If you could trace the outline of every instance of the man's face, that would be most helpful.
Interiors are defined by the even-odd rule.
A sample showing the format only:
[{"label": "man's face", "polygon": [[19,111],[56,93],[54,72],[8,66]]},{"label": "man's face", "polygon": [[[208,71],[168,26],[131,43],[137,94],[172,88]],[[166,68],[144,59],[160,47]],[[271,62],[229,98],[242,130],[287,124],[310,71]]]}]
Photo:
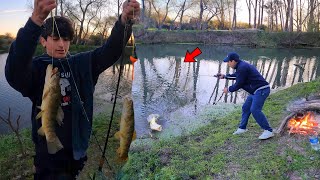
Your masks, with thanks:
[{"label": "man's face", "polygon": [[237,64],[237,62],[233,60],[227,62],[228,66],[234,69],[235,69],[235,68]]},{"label": "man's face", "polygon": [[63,38],[48,36],[46,41],[42,36],[41,39],[41,43],[46,49],[48,55],[58,59],[65,58],[70,46],[70,40],[67,38]]}]

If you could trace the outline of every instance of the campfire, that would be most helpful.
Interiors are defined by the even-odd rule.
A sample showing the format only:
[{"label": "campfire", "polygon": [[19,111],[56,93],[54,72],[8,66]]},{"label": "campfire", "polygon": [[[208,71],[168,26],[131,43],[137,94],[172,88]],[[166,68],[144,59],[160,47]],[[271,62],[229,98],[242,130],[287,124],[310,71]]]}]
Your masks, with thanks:
[{"label": "campfire", "polygon": [[316,98],[308,98],[300,100],[298,100],[288,105],[287,110],[290,114],[288,116],[283,119],[279,127],[276,132],[280,134],[281,134],[286,131],[290,134],[312,135],[316,135],[320,133],[320,94],[318,95],[314,97]]},{"label": "campfire", "polygon": [[319,124],[316,120],[315,117],[315,113],[310,111],[308,111],[304,113],[298,113],[295,115],[288,121],[287,126],[289,130],[289,134],[293,133],[305,135],[317,134],[319,130]]}]

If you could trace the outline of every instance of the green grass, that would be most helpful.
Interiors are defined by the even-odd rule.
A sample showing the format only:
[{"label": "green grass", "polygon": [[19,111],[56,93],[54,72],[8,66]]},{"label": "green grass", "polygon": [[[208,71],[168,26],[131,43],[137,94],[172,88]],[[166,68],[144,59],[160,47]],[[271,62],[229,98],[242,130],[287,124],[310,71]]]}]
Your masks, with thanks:
[{"label": "green grass", "polygon": [[[290,179],[295,177],[299,177],[303,179],[316,179],[320,177],[320,153],[311,150],[307,137],[283,135],[279,135],[269,140],[261,141],[257,138],[261,132],[260,128],[251,117],[249,121],[249,129],[248,133],[238,136],[233,136],[232,133],[237,127],[241,112],[240,107],[226,116],[215,119],[208,125],[197,130],[188,135],[183,136],[167,140],[154,141],[152,146],[147,150],[141,151],[142,148],[133,148],[130,155],[130,159],[122,170],[122,178],[125,179]],[[287,104],[301,97],[318,92],[320,92],[320,80],[312,82],[294,85],[294,86],[271,95],[266,102],[264,107],[264,111],[274,129],[278,126],[287,113],[285,110]]]},{"label": "green grass", "polygon": [[30,179],[33,169],[33,164],[32,155],[34,155],[33,149],[33,145],[31,139],[31,131],[27,129],[22,131],[21,130],[22,139],[26,148],[26,152],[27,154],[26,156],[22,156],[18,145],[18,141],[16,137],[12,134],[8,135],[4,135],[0,136],[0,147],[1,151],[0,156],[0,170],[1,178],[6,179],[11,179],[14,177],[22,176],[23,177],[29,177]]},{"label": "green grass", "polygon": [[[31,129],[25,129],[20,133],[22,133],[23,141],[25,146],[27,150],[27,156],[21,156],[20,150],[18,146],[18,142],[16,138],[13,134],[5,135],[0,136],[0,147],[1,151],[0,156],[0,169],[1,179],[12,179],[16,178],[29,179],[33,179],[33,164],[34,146],[31,139]],[[102,153],[98,147],[98,144],[103,148],[110,120],[111,110],[112,107],[111,104],[106,104],[102,107],[105,111],[94,116],[93,131],[97,138],[97,142],[94,137],[95,136],[91,136],[89,149],[88,150],[88,160],[84,169],[80,176],[81,179],[88,179],[88,176],[92,176],[98,169],[99,161],[101,157]],[[107,164],[111,164],[112,171],[116,171],[115,172],[123,166],[123,163],[116,162],[116,150],[120,143],[113,136],[115,132],[119,130],[119,125],[121,102],[116,105],[115,113],[112,124],[111,128],[110,137],[107,148],[106,155],[108,162],[105,163],[103,167],[105,172],[110,170],[110,166]],[[112,172],[111,176],[115,174]]]},{"label": "green grass", "polygon": [[[308,137],[288,134],[278,135],[269,140],[261,141],[257,139],[262,130],[252,118],[249,119],[248,132],[239,136],[233,136],[232,132],[237,128],[241,114],[241,106],[235,106],[233,111],[221,115],[213,107],[211,113],[207,108],[199,118],[211,119],[206,126],[201,126],[193,131],[169,138],[164,137],[153,139],[136,139],[132,146],[127,163],[119,163],[116,159],[116,150],[119,144],[113,136],[119,127],[120,107],[117,106],[108,144],[106,157],[108,161],[104,166],[104,172],[108,178],[127,179],[241,179],[292,179],[296,178],[307,179],[320,179],[320,153],[312,150],[308,142]],[[11,179],[20,175],[25,179],[32,179],[32,162],[33,146],[31,140],[30,130],[24,130],[22,134],[28,151],[28,156],[22,158],[17,156],[20,152],[17,146],[17,141],[13,135],[0,136],[0,174],[5,179]],[[307,83],[301,83],[271,95],[264,106],[264,111],[271,125],[276,130],[283,118],[287,115],[286,106],[291,102],[307,95],[320,92],[320,79]],[[108,124],[110,119],[111,105],[104,107],[104,112],[94,116],[94,129],[98,142],[92,137],[88,153],[89,159],[79,179],[87,179],[97,171],[101,153],[96,144],[104,145]]]}]

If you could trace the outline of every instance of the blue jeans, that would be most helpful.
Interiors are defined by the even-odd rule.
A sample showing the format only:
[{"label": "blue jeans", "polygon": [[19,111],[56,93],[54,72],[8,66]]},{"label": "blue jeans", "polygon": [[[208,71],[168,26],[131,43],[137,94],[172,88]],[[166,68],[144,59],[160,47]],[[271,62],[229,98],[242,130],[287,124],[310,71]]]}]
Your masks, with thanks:
[{"label": "blue jeans", "polygon": [[249,95],[242,107],[242,118],[240,123],[239,128],[243,129],[247,129],[246,128],[250,114],[252,114],[254,118],[261,128],[268,131],[272,132],[272,129],[269,124],[267,119],[263,113],[262,110],[264,103],[267,97],[269,96],[270,92],[270,88],[266,88],[264,89],[259,90],[253,95]]}]

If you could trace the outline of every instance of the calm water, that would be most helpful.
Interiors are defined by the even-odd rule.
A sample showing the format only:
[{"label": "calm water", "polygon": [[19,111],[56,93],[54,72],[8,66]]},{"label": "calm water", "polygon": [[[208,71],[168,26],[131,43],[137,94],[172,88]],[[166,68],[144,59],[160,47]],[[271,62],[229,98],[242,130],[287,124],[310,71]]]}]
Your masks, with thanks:
[{"label": "calm water", "polygon": [[[144,122],[150,114],[158,114],[163,118],[160,118],[162,124],[166,125],[167,121],[175,121],[171,114],[182,109],[185,117],[195,115],[204,105],[213,104],[214,102],[225,103],[242,103],[247,95],[245,91],[239,91],[234,93],[230,93],[226,96],[222,94],[222,88],[229,86],[234,82],[230,80],[219,80],[212,76],[219,72],[226,74],[234,71],[221,61],[229,51],[235,51],[239,53],[241,58],[248,61],[256,66],[270,84],[273,90],[286,88],[299,82],[307,82],[314,79],[320,75],[319,51],[315,49],[310,50],[306,49],[297,49],[293,50],[287,49],[252,49],[245,47],[214,46],[176,45],[141,45],[137,47],[139,60],[135,65],[135,78],[133,84],[133,92],[136,114],[136,122],[137,129],[144,129],[148,128],[148,124]],[[197,63],[183,63],[186,50],[193,51],[197,46],[202,50],[202,54],[197,57]]]},{"label": "calm water", "polygon": [[[267,80],[274,90],[288,87],[299,82],[307,82],[320,76],[320,52],[316,49],[252,49],[245,47],[190,45],[137,45],[137,52],[139,60],[134,65],[134,82],[131,81],[132,75],[132,65],[125,65],[120,94],[125,94],[130,93],[131,88],[126,88],[132,84],[132,93],[134,101],[137,136],[147,134],[148,128],[147,117],[151,114],[159,114],[161,118],[158,122],[166,127],[171,119],[171,114],[182,110],[182,114],[189,116],[195,115],[204,105],[211,104],[215,102],[222,103],[242,103],[247,94],[243,91],[228,94],[228,96],[222,96],[222,90],[225,86],[229,86],[234,82],[229,80],[218,80],[212,76],[219,72],[224,73],[231,73],[234,71],[226,66],[226,63],[221,62],[228,52],[235,51],[239,53],[242,59],[246,60],[255,65]],[[7,83],[4,76],[4,67],[7,54],[0,55],[0,71],[1,75],[0,80],[0,115],[6,117],[8,112],[8,106],[16,116],[21,115],[22,126],[26,127],[30,126],[30,114],[31,104],[27,98],[23,98],[20,94],[11,88]],[[118,65],[110,68],[100,75],[95,94],[98,99],[110,101],[111,95],[115,93],[115,88],[117,77]],[[197,63],[183,63],[186,50],[193,51],[197,46],[202,50],[202,54],[197,57]],[[0,122],[0,132],[6,132],[7,127]]]}]

